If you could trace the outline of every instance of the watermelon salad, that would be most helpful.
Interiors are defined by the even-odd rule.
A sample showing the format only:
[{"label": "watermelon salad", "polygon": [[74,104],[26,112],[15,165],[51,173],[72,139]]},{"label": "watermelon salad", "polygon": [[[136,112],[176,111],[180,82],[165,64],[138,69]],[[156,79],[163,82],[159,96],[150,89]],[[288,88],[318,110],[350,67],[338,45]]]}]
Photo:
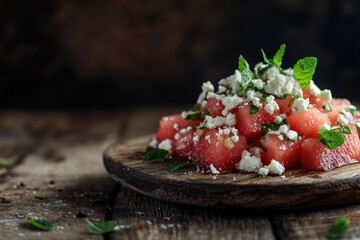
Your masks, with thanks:
[{"label": "watermelon salad", "polygon": [[347,99],[333,98],[330,89],[321,90],[314,82],[313,77],[317,63],[317,57],[306,57],[298,60],[292,68],[282,68],[282,61],[286,47],[283,43],[273,57],[269,59],[261,49],[263,60],[252,69],[244,57],[240,55],[237,68],[233,74],[219,81],[216,88],[210,81],[202,83],[202,91],[195,104],[189,111],[185,111],[180,114],[162,117],[156,137],[149,144],[151,150],[145,154],[144,159],[161,159],[174,156],[182,157],[216,174],[233,171],[254,172],[262,176],[271,175],[282,175],[286,169],[297,168],[320,171],[326,171],[349,164],[360,162],[360,142],[359,137],[360,115],[356,108]]}]

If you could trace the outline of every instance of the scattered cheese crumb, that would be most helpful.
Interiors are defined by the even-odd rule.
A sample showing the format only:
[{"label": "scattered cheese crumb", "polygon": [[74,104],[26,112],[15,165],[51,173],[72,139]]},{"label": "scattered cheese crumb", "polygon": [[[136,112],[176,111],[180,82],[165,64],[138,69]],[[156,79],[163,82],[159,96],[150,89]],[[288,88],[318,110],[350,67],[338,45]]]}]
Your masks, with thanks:
[{"label": "scattered cheese crumb", "polygon": [[348,119],[342,114],[340,113],[338,116],[337,121],[338,123],[343,124],[345,125],[349,123]]},{"label": "scattered cheese crumb", "polygon": [[331,128],[331,126],[330,125],[325,123],[325,124],[320,125],[318,129],[318,131],[326,130],[330,130]]},{"label": "scattered cheese crumb", "polygon": [[278,124],[280,124],[283,120],[281,116],[275,116],[275,122]]},{"label": "scattered cheese crumb", "polygon": [[292,107],[292,111],[295,115],[296,114],[307,111],[308,108],[310,103],[309,104],[309,100],[308,98],[306,99],[302,98],[299,98],[295,99]]},{"label": "scattered cheese crumb", "polygon": [[196,135],[193,137],[193,142],[195,143],[199,141],[199,137],[200,136]]},{"label": "scattered cheese crumb", "polygon": [[230,127],[234,126],[236,123],[236,118],[234,114],[230,113],[226,116],[225,123],[226,125]]},{"label": "scattered cheese crumb", "polygon": [[174,140],[179,140],[181,137],[182,136],[178,133],[176,133],[174,137],[176,139]]},{"label": "scattered cheese crumb", "polygon": [[211,175],[212,174],[220,174],[220,172],[212,165],[214,164],[210,164]]},{"label": "scattered cheese crumb", "polygon": [[152,138],[148,146],[152,148],[157,148],[158,146],[158,142],[156,138]]},{"label": "scattered cheese crumb", "polygon": [[159,144],[158,148],[161,149],[167,150],[170,154],[172,150],[172,141],[170,139],[166,139],[164,140],[160,143]]},{"label": "scattered cheese crumb", "polygon": [[251,156],[249,152],[246,150],[245,149],[242,153],[242,157],[239,163],[235,164],[236,169],[241,170],[248,172],[255,172],[257,168],[258,169],[262,167],[262,163],[260,158],[256,156]]},{"label": "scattered cheese crumb", "polygon": [[265,83],[260,79],[256,79],[252,80],[253,83],[256,88],[260,90],[264,88]]},{"label": "scattered cheese crumb", "polygon": [[258,174],[262,176],[267,176],[269,172],[269,169],[262,167],[258,170]]},{"label": "scattered cheese crumb", "polygon": [[292,130],[290,130],[285,133],[285,134],[287,138],[293,141],[296,141],[298,136],[297,132]]},{"label": "scattered cheese crumb", "polygon": [[274,159],[272,159],[269,165],[268,165],[264,167],[268,169],[270,174],[279,175],[281,175],[285,170],[284,166]]}]

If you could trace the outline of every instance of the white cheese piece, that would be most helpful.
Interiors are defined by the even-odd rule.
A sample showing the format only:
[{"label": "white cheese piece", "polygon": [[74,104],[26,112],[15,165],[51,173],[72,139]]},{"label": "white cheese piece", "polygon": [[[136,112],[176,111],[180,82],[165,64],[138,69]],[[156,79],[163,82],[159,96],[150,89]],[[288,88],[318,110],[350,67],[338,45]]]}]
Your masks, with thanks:
[{"label": "white cheese piece", "polygon": [[345,117],[346,116],[340,113],[338,116],[337,121],[338,123],[343,124],[345,125],[349,123],[349,120]]},{"label": "white cheese piece", "polygon": [[213,164],[210,164],[211,175],[212,174],[220,174],[220,172],[215,168]]},{"label": "white cheese piece", "polygon": [[256,88],[260,90],[264,88],[265,83],[260,79],[256,79],[252,80],[252,82]]},{"label": "white cheese piece", "polygon": [[226,121],[226,118],[224,117],[218,116],[214,118],[208,115],[205,118],[204,123],[205,123],[207,128],[212,129],[217,128],[217,127],[225,125]]},{"label": "white cheese piece", "polygon": [[331,126],[330,125],[325,123],[325,124],[320,125],[318,129],[318,131],[326,130],[330,130],[331,128]]},{"label": "white cheese piece", "polygon": [[239,140],[239,136],[237,135],[235,135],[231,137],[231,141],[234,143],[237,143]]},{"label": "white cheese piece", "polygon": [[268,169],[270,174],[279,175],[281,175],[285,170],[284,166],[274,159],[272,159],[269,165],[268,165],[264,167]]},{"label": "white cheese piece", "polygon": [[269,172],[269,169],[262,167],[258,170],[258,174],[262,176],[267,176]]},{"label": "white cheese piece", "polygon": [[230,127],[234,126],[235,124],[236,126],[236,116],[234,114],[230,113],[226,116],[225,123],[226,125]]},{"label": "white cheese piece", "polygon": [[289,94],[293,96],[302,96],[302,90],[300,85],[299,84],[293,77],[285,75],[279,73],[278,69],[274,67],[273,67],[266,71],[265,75],[268,80],[266,83],[264,87],[264,91],[267,93],[280,97],[282,97]]},{"label": "white cheese piece", "polygon": [[210,135],[206,135],[205,138],[205,139],[210,145],[211,142]]},{"label": "white cheese piece", "polygon": [[214,92],[214,88],[213,84],[209,81],[202,83],[202,92],[199,96],[197,102],[200,103],[203,101],[207,93],[212,92]]},{"label": "white cheese piece", "polygon": [[258,74],[259,69],[262,69],[268,66],[269,65],[262,63],[264,62],[260,62],[256,64],[254,68],[255,73]]},{"label": "white cheese piece", "polygon": [[176,133],[174,137],[176,139],[174,140],[179,140],[181,137],[182,136],[178,133]]},{"label": "white cheese piece", "polygon": [[262,163],[260,157],[255,156],[251,156],[249,152],[246,150],[245,149],[242,153],[242,157],[239,163],[235,164],[236,169],[248,172],[254,172],[258,169],[262,167]]},{"label": "white cheese piece", "polygon": [[231,131],[229,128],[225,128],[223,131],[223,132],[225,135],[229,135]]},{"label": "white cheese piece", "polygon": [[302,98],[298,98],[296,99],[295,99],[292,107],[292,111],[295,115],[296,114],[307,111],[307,110],[309,107],[310,103],[308,98],[306,99]]},{"label": "white cheese piece", "polygon": [[199,141],[199,136],[197,135],[196,134],[193,138],[193,142],[196,143]]},{"label": "white cheese piece", "polygon": [[152,148],[157,148],[158,146],[158,142],[156,138],[152,138],[148,146]]},{"label": "white cheese piece", "polygon": [[312,96],[319,97],[321,93],[321,91],[318,87],[314,82],[312,79],[310,82],[310,93]]},{"label": "white cheese piece", "polygon": [[326,103],[330,103],[332,100],[332,94],[330,90],[326,89],[322,91],[321,90],[320,97],[321,99],[325,100]]},{"label": "white cheese piece", "polygon": [[255,97],[254,97],[252,101],[252,103],[255,107],[260,108],[262,107],[262,103],[261,103],[259,98]]},{"label": "white cheese piece", "polygon": [[288,69],[283,70],[283,73],[289,76],[293,76],[293,69],[292,68],[288,68]]},{"label": "white cheese piece", "polygon": [[158,148],[161,149],[168,151],[170,154],[172,151],[172,141],[170,139],[167,139],[163,140],[163,141],[159,143]]},{"label": "white cheese piece", "polygon": [[293,141],[296,141],[298,136],[297,132],[292,130],[290,130],[285,133],[285,134],[287,138]]},{"label": "white cheese piece", "polygon": [[236,107],[241,103],[245,100],[244,99],[240,97],[236,96],[238,95],[234,95],[232,96],[227,96],[222,99],[222,103],[224,106],[224,110],[222,112],[223,116],[225,116],[227,115],[229,110],[231,110]]},{"label": "white cheese piece", "polygon": [[282,141],[284,140],[284,139],[283,135],[278,135],[278,139]]},{"label": "white cheese piece", "polygon": [[232,75],[224,79],[222,79],[219,81],[219,85],[222,85],[229,88],[232,94],[233,92],[234,94],[239,92],[241,84],[241,73],[237,70],[234,71],[236,72]]},{"label": "white cheese piece", "polygon": [[279,124],[283,121],[283,118],[280,116],[275,116],[275,121],[278,125]]},{"label": "white cheese piece", "polygon": [[275,110],[279,110],[279,106],[278,105],[275,101],[275,97],[271,95],[267,97],[266,96],[266,101],[268,102],[265,106],[264,108],[267,113],[272,114],[273,114]]}]

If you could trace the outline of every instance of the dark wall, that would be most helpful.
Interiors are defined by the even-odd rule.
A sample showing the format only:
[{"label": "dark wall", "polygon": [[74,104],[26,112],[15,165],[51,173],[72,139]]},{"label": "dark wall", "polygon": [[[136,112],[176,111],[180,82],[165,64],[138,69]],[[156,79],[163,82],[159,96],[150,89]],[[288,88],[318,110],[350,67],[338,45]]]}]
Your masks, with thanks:
[{"label": "dark wall", "polygon": [[360,29],[360,2],[355,0],[314,1],[308,0],[289,1],[285,0],[269,1],[252,0],[248,1],[225,1],[221,0],[203,1],[164,0],[152,1],[147,0],[69,1],[52,0],[36,1],[9,1],[0,1],[0,108],[20,107],[37,108],[79,108],[116,107],[150,105],[190,104],[196,99],[202,81],[210,80],[215,83],[221,78],[230,75],[236,67],[238,55],[242,53],[252,65],[261,60],[260,48],[264,49],[271,55],[282,42],[287,43],[287,51],[284,66],[292,66],[297,59],[304,56],[313,55],[318,57],[319,64],[315,78],[320,87],[332,88],[334,96],[347,97],[353,100],[360,100],[358,92],[360,53],[359,41]]}]

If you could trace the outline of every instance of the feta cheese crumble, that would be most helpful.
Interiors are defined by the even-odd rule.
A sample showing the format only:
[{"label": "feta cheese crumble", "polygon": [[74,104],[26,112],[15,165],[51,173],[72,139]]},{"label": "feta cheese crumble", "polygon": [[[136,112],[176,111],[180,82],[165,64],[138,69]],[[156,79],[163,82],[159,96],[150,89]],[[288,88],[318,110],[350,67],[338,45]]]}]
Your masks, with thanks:
[{"label": "feta cheese crumble", "polygon": [[148,145],[149,147],[153,148],[157,148],[158,146],[158,142],[156,138],[152,138]]},{"label": "feta cheese crumble", "polygon": [[318,131],[327,130],[331,130],[331,126],[330,125],[325,123],[325,124],[320,125]]},{"label": "feta cheese crumble", "polygon": [[163,140],[163,141],[159,143],[158,148],[161,149],[168,151],[170,154],[172,151],[172,141],[170,139],[167,139]]},{"label": "feta cheese crumble", "polygon": [[258,170],[258,174],[262,176],[267,176],[269,172],[269,169],[262,167]]},{"label": "feta cheese crumble", "polygon": [[295,114],[296,114],[307,111],[307,110],[309,107],[310,103],[308,97],[307,99],[301,98],[296,98],[294,101],[292,108],[292,112]]},{"label": "feta cheese crumble", "polygon": [[220,172],[215,168],[213,164],[210,164],[211,175],[212,174],[216,175],[214,174],[220,174]]},{"label": "feta cheese crumble", "polygon": [[270,164],[264,167],[267,168],[269,170],[269,174],[280,175],[285,171],[285,169],[283,165],[274,159],[272,160],[271,160]]},{"label": "feta cheese crumble", "polygon": [[254,172],[258,169],[262,167],[262,163],[260,157],[255,156],[251,156],[250,154],[251,153],[246,150],[245,149],[242,153],[242,157],[239,163],[235,164],[236,169],[248,172]]}]

